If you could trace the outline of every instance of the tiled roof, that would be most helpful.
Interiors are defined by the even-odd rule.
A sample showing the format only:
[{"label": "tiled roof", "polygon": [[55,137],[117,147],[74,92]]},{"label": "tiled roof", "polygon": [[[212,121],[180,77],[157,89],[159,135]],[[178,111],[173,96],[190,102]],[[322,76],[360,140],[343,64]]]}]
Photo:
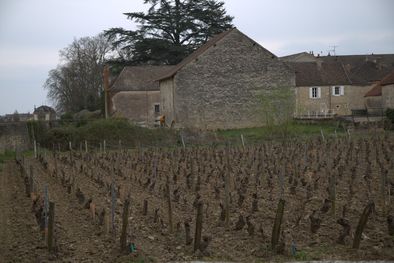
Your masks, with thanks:
[{"label": "tiled roof", "polygon": [[394,84],[394,70],[384,78],[381,80],[381,84],[382,86]]},{"label": "tiled roof", "polygon": [[394,84],[394,70],[375,85],[373,86],[371,90],[366,93],[365,97],[381,96],[382,94],[382,87],[388,85]]},{"label": "tiled roof", "polygon": [[392,71],[394,70],[394,54],[375,54],[371,55],[357,55],[335,56],[326,56],[317,58],[321,61],[326,62],[337,62],[342,63],[344,67],[347,71],[350,78],[353,84],[358,85],[366,85],[377,82],[383,78]]},{"label": "tiled roof", "polygon": [[290,63],[296,73],[296,86],[316,86],[339,85],[347,85],[351,83],[341,63],[335,62],[326,63],[324,62],[303,62],[299,63]]},{"label": "tiled roof", "polygon": [[111,92],[126,91],[155,91],[160,90],[158,82],[155,80],[170,70],[175,66],[160,65],[162,66],[148,66],[129,66],[124,68],[111,87]]}]

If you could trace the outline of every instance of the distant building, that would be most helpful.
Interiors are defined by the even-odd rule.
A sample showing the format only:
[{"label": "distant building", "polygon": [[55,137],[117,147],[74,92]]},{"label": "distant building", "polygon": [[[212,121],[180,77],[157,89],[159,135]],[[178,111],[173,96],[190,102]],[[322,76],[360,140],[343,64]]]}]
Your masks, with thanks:
[{"label": "distant building", "polygon": [[380,101],[381,99],[366,93],[372,89],[377,83],[394,70],[394,54],[351,55],[339,56],[315,56],[306,52],[284,57],[280,59],[287,62],[296,70],[296,117],[307,117],[307,116],[320,118],[326,116],[343,116],[350,115],[356,112],[367,112],[381,115],[384,107]]},{"label": "distant building", "polygon": [[48,106],[43,105],[35,109],[33,113],[33,119],[36,121],[51,121],[56,120],[56,113],[54,109]]},{"label": "distant building", "polygon": [[18,112],[11,114],[7,114],[3,116],[0,116],[0,122],[24,122],[29,121],[33,119],[33,114],[27,113],[16,113]]}]

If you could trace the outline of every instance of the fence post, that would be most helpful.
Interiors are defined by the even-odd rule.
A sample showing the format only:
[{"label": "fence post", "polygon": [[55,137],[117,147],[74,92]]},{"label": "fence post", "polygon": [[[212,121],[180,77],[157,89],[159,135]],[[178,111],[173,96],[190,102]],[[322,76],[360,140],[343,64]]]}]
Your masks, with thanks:
[{"label": "fence post", "polygon": [[103,143],[103,150],[105,154],[106,152],[106,140],[104,140]]},{"label": "fence post", "polygon": [[88,151],[88,144],[86,139],[85,141],[85,153],[89,152]]},{"label": "fence post", "polygon": [[241,135],[241,138],[243,149],[245,149],[244,137],[242,133]]},{"label": "fence post", "polygon": [[48,250],[51,252],[53,250],[54,230],[54,226],[55,206],[54,202],[49,202],[49,206],[48,231],[48,241],[47,239]]}]

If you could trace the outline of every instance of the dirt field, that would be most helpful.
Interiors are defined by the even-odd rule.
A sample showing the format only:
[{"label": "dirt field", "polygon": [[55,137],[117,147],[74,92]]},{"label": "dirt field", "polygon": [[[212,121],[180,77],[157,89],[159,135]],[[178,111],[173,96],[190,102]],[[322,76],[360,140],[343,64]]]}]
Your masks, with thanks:
[{"label": "dirt field", "polygon": [[[351,142],[344,140],[325,142],[318,140],[307,142],[271,143],[243,148],[198,148],[167,150],[118,151],[103,153],[87,153],[79,152],[56,154],[43,152],[39,159],[24,159],[25,172],[21,173],[18,166],[11,162],[6,163],[1,174],[1,244],[1,262],[39,262],[43,260],[59,262],[178,262],[194,260],[244,262],[311,260],[394,260],[394,242],[392,217],[394,209],[391,193],[394,189],[393,166],[394,140],[389,137],[368,140],[358,139]],[[30,166],[33,172],[34,191],[41,201],[43,197],[43,190],[47,185],[50,201],[55,202],[55,250],[49,255],[32,211],[32,200],[26,196],[24,178],[30,176]],[[130,200],[127,240],[136,244],[137,253],[121,253],[119,248],[124,204],[126,199]],[[360,249],[351,249],[360,217],[366,207],[373,202],[373,206],[361,238]],[[279,200],[285,200],[283,216],[278,242],[273,253],[272,246],[272,232]],[[202,204],[202,241],[195,253],[196,208]],[[228,185],[228,226],[226,226],[226,185]],[[112,229],[110,212],[113,207],[114,211],[114,233]]]}]

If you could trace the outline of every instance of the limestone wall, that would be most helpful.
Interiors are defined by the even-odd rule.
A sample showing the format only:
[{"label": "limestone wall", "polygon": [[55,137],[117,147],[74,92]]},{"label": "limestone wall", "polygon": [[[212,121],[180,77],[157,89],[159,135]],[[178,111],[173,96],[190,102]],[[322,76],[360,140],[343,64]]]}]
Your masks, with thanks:
[{"label": "limestone wall", "polygon": [[127,91],[125,92],[119,92],[114,95],[111,100],[112,109],[111,111],[113,115],[119,117],[126,118],[136,123],[143,124],[149,126],[153,126],[155,119],[161,114],[155,112],[155,105],[160,105],[160,91]]},{"label": "limestone wall", "polygon": [[28,150],[30,146],[28,131],[27,124],[24,122],[18,122],[20,123],[14,122],[16,123],[0,123],[0,153],[4,153],[5,150],[10,150],[14,151],[17,147],[20,150]]},{"label": "limestone wall", "polygon": [[[234,30],[194,61],[188,64],[177,73],[174,78],[174,117],[178,126],[206,129],[219,129],[238,128],[262,126],[272,119],[276,121],[291,118],[294,111],[295,75],[290,68],[268,51],[238,31]],[[263,104],[264,99],[270,103]]]}]

